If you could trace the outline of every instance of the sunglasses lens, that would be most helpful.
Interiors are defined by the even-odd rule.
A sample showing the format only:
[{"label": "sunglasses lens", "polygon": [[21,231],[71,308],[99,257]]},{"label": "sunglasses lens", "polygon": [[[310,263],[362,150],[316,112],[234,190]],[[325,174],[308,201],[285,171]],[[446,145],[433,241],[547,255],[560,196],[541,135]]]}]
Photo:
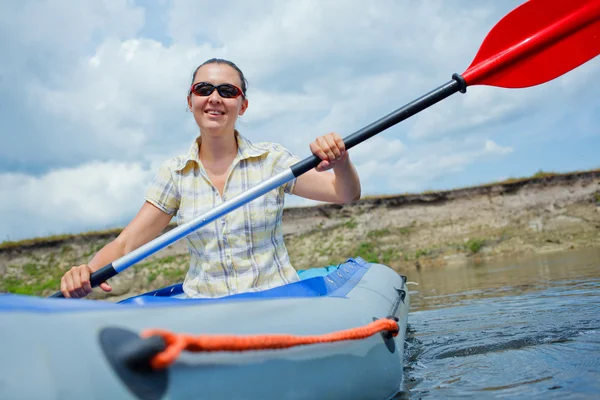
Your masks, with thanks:
[{"label": "sunglasses lens", "polygon": [[234,86],[229,84],[223,84],[218,87],[219,94],[223,97],[226,98],[234,98],[240,95],[241,94],[239,90]]},{"label": "sunglasses lens", "polygon": [[199,96],[208,96],[213,92],[215,88],[213,85],[205,83],[201,83],[194,85],[193,90],[194,93]]}]

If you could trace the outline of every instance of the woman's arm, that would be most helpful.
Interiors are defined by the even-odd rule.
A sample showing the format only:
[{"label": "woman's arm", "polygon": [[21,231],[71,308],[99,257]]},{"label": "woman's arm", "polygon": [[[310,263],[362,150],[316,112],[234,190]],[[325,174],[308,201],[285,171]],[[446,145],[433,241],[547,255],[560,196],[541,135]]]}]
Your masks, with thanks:
[{"label": "woman's arm", "polygon": [[[65,273],[61,280],[61,291],[66,298],[73,297],[84,297],[93,291],[90,282],[90,277],[91,273],[114,261],[148,242],[158,236],[168,224],[173,217],[148,202],[145,202],[138,213],[134,218],[120,234],[119,236],[99,250],[89,263],[74,267]],[[113,289],[105,282],[99,286],[105,291],[109,291]]]},{"label": "woman's arm", "polygon": [[[360,180],[347,152],[342,138],[337,133],[332,133],[318,138],[310,145],[311,152],[321,158],[322,162],[315,168],[298,177],[293,190],[293,194],[314,200],[335,203],[346,203],[360,199],[361,191]],[[326,171],[332,169],[334,173],[326,173]]]}]

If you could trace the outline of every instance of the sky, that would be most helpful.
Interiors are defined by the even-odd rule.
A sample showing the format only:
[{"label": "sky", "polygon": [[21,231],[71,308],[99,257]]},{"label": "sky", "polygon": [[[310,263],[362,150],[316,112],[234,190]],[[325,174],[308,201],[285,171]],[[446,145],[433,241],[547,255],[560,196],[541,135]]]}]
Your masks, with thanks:
[{"label": "sky", "polygon": [[[145,191],[163,161],[186,152],[199,131],[186,107],[186,94],[195,68],[208,58],[219,57],[236,62],[248,79],[249,110],[237,121],[237,129],[252,142],[278,142],[303,159],[310,155],[309,142],[331,131],[347,136],[444,83],[467,69],[486,35],[499,20],[523,1],[505,0],[381,0],[373,3],[360,0],[271,0],[212,2],[196,0],[22,0],[0,2],[0,242],[125,226],[143,205]],[[600,61],[598,57],[549,83],[525,89],[506,89],[483,86],[470,86],[465,94],[458,93],[348,151],[360,175],[363,197],[457,188],[530,175],[540,170],[559,172],[600,168],[600,100]],[[287,206],[314,205],[311,201],[289,196]]]}]

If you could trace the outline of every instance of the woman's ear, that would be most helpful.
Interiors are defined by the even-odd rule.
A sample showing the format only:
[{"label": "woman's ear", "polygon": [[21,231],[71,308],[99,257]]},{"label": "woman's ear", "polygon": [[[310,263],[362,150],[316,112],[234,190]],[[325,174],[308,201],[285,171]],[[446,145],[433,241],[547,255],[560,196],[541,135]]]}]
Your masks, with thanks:
[{"label": "woman's ear", "polygon": [[247,109],[249,104],[248,100],[244,98],[242,102],[241,109],[240,107],[239,115],[242,116],[245,112]]},{"label": "woman's ear", "polygon": [[192,104],[191,95],[188,95],[187,98],[188,107],[189,111],[192,111]]}]

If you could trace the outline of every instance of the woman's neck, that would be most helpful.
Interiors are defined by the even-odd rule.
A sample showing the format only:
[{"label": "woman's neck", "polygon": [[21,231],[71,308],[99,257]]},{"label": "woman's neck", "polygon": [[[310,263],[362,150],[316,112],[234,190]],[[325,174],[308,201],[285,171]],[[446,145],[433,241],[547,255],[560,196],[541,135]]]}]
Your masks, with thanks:
[{"label": "woman's neck", "polygon": [[233,160],[238,152],[237,139],[236,141],[235,133],[227,134],[222,133],[217,135],[206,133],[201,133],[200,159],[204,162],[211,163],[228,160]]}]

